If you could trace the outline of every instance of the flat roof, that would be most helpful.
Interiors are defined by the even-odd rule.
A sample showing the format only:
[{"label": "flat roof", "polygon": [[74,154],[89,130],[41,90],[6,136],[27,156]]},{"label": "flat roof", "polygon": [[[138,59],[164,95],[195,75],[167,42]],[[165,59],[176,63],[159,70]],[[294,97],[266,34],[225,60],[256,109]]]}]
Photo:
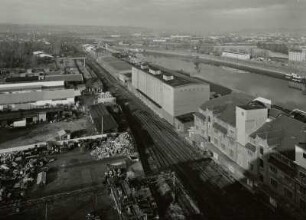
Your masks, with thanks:
[{"label": "flat roof", "polygon": [[107,57],[105,57],[101,58],[102,63],[103,62],[107,65],[114,69],[116,71],[130,71],[132,70],[132,66],[126,62],[123,61],[115,57],[111,56]]},{"label": "flat roof", "polygon": [[[176,87],[188,85],[197,84],[207,85],[209,84],[202,81],[185,75],[176,71],[170,70],[166,68],[157,65],[151,64],[146,65],[150,68],[148,69],[141,69],[140,67],[136,66],[134,67],[158,79],[166,84],[171,86],[172,87]],[[149,72],[149,69],[156,71],[159,70],[161,71],[161,74],[154,75]],[[163,75],[169,76],[173,76],[174,78],[171,80],[165,80],[163,79]]]},{"label": "flat roof", "polygon": [[0,84],[0,92],[6,91],[28,89],[34,88],[49,87],[57,87],[64,86],[64,81],[39,81],[37,82],[32,82],[16,83],[12,83]]},{"label": "flat roof", "polygon": [[245,105],[241,105],[237,106],[245,110],[253,110],[262,109],[266,109],[267,107],[262,103],[258,101],[252,101],[250,102]]},{"label": "flat roof", "polygon": [[47,81],[57,81],[74,82],[83,82],[83,78],[82,74],[62,74],[60,75],[46,75],[44,80]]},{"label": "flat roof", "polygon": [[25,93],[18,93],[0,94],[0,104],[2,105],[15,104],[28,103],[45,100],[57,100],[69,98],[73,98],[77,95],[77,91],[73,89],[62,89],[60,90],[52,90],[36,91]]}]

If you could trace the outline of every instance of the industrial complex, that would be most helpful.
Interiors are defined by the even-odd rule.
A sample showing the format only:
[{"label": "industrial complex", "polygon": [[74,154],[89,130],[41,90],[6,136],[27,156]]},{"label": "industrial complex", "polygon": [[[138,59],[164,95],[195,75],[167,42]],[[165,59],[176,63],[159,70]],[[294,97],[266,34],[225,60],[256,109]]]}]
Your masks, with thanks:
[{"label": "industrial complex", "polygon": [[306,91],[305,39],[279,34],[256,34],[242,35],[235,33],[205,37],[180,33],[150,33],[152,31],[129,28],[125,31],[106,29],[79,26],[64,31],[45,26],[47,31],[29,30],[12,34],[13,27],[2,33],[0,26],[0,217],[9,220],[29,219],[146,220],[196,220],[200,219],[225,220],[272,220],[306,220],[306,106],[304,102]]},{"label": "industrial complex", "polygon": [[191,78],[182,74],[167,70],[164,68],[156,66],[141,65],[137,67],[134,66],[132,70],[132,85],[138,97],[155,112],[159,116],[166,119],[170,124],[174,125],[179,119],[180,116],[191,114],[205,101],[209,100],[210,94],[210,88],[208,84],[195,79],[191,79]]}]

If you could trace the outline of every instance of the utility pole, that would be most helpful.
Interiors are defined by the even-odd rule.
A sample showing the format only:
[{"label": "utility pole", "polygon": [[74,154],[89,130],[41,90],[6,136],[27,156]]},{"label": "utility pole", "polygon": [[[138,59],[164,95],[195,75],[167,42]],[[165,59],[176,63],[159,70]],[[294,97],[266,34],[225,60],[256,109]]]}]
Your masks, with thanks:
[{"label": "utility pole", "polygon": [[103,134],[103,132],[104,124],[103,126],[104,118],[102,114],[101,116],[101,134]]},{"label": "utility pole", "polygon": [[176,177],[175,172],[172,172],[172,177],[174,192],[174,200],[175,202],[177,198],[176,193],[177,195],[176,182]]}]

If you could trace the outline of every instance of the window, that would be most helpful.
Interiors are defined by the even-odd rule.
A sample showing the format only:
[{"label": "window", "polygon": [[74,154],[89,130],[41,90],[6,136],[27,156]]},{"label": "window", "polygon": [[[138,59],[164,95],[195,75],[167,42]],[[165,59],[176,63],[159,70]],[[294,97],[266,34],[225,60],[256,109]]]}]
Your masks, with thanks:
[{"label": "window", "polygon": [[305,158],[306,160],[306,153],[303,153],[303,158]]},{"label": "window", "polygon": [[208,142],[211,142],[211,138],[212,137],[208,136]]},{"label": "window", "polygon": [[284,195],[289,198],[291,199],[293,196],[293,195],[292,191],[286,188],[284,188]]},{"label": "window", "polygon": [[270,166],[270,171],[276,174],[277,174],[277,170],[274,166]]},{"label": "window", "polygon": [[270,181],[271,185],[275,188],[279,187],[278,186],[278,183],[275,179],[271,178]]},{"label": "window", "polygon": [[208,116],[208,122],[211,122],[210,116]]},{"label": "window", "polygon": [[260,174],[259,177],[259,179],[262,183],[264,180],[264,179],[263,175]]},{"label": "window", "polygon": [[259,159],[259,163],[260,167],[264,168],[264,161],[261,159]]},{"label": "window", "polygon": [[263,155],[264,151],[263,147],[260,147],[260,154]]}]

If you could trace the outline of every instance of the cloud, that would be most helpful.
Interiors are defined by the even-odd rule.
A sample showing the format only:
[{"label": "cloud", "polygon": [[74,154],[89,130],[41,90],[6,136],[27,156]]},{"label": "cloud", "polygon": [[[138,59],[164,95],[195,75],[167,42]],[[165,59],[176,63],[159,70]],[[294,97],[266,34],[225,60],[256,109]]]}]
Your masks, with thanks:
[{"label": "cloud", "polygon": [[0,21],[4,22],[21,23],[67,24],[96,25],[119,25],[140,26],[158,28],[173,28],[183,30],[188,30],[198,31],[201,29],[212,30],[216,29],[219,30],[236,29],[256,26],[256,28],[265,27],[275,27],[293,25],[303,25],[302,19],[306,19],[305,11],[306,9],[306,0],[1,0],[0,17]]}]

